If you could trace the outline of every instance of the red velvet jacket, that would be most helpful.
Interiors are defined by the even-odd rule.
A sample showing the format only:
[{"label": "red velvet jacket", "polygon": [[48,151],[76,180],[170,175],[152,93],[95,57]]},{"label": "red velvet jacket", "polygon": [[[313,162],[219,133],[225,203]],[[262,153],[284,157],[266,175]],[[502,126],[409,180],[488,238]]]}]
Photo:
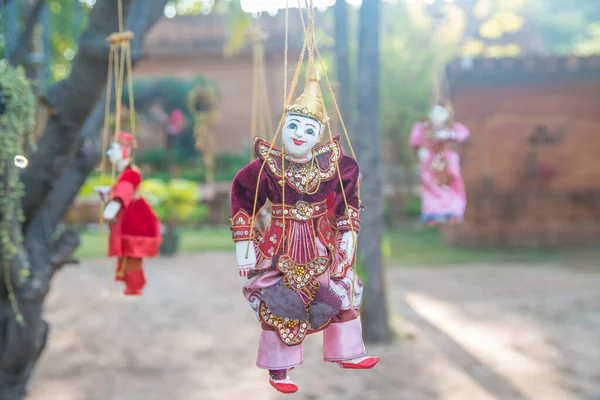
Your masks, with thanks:
[{"label": "red velvet jacket", "polygon": [[138,189],[142,178],[137,168],[128,166],[121,174],[112,190],[111,199],[121,202],[121,208],[114,222],[110,226],[109,249],[108,253],[109,257],[123,257],[144,258],[157,256],[162,239],[160,226],[160,222],[149,204],[139,196]]},{"label": "red velvet jacket", "polygon": [[[293,206],[303,201],[313,208],[313,226],[322,243],[326,245],[331,251],[335,250],[336,232],[344,232],[352,229],[356,232],[360,232],[359,202],[357,190],[359,171],[357,162],[351,157],[344,155],[339,144],[339,137],[335,140],[315,149],[316,157],[320,178],[311,183],[311,178],[294,173],[294,165],[286,161],[285,192],[285,206]],[[268,153],[270,144],[262,139],[258,139],[255,148],[258,158],[239,171],[233,181],[231,199],[233,241],[245,241],[251,237],[250,231],[255,195],[257,193],[256,211],[260,210],[268,198],[273,204],[272,221],[267,231],[254,237],[257,241],[260,253],[259,258],[264,257],[268,258],[280,253],[282,248],[283,224],[279,221],[283,196],[282,184],[283,170],[280,150],[275,147]],[[338,162],[343,184],[343,193],[336,166]],[[346,210],[344,194],[350,209]],[[311,194],[304,193],[307,185]],[[261,172],[261,168],[265,160],[265,165]]]}]

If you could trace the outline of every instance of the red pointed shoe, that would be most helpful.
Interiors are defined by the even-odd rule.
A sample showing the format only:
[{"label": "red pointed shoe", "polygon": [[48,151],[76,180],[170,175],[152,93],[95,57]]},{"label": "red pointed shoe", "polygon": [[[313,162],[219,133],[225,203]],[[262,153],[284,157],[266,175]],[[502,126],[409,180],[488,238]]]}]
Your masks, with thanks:
[{"label": "red pointed shoe", "polygon": [[124,295],[129,296],[138,296],[142,295],[142,289],[129,289],[129,288],[124,291]]},{"label": "red pointed shoe", "polygon": [[290,394],[294,393],[298,390],[298,386],[292,381],[288,378],[287,378],[280,380],[276,380],[271,377],[270,376],[269,381],[269,382],[273,388],[274,388],[278,391],[285,394]]},{"label": "red pointed shoe", "polygon": [[352,360],[345,361],[337,363],[343,368],[346,369],[370,369],[377,365],[381,358],[379,357],[368,356],[370,357],[363,357]]}]

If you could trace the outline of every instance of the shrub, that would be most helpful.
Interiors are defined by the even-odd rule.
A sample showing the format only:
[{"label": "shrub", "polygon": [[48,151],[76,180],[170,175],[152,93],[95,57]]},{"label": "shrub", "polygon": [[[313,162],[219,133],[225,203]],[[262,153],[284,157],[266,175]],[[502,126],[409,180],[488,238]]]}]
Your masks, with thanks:
[{"label": "shrub", "polygon": [[198,187],[197,183],[182,179],[173,179],[166,183],[157,179],[146,179],[140,186],[140,193],[155,209],[158,216],[163,220],[174,222],[182,222],[194,215],[199,197]]}]

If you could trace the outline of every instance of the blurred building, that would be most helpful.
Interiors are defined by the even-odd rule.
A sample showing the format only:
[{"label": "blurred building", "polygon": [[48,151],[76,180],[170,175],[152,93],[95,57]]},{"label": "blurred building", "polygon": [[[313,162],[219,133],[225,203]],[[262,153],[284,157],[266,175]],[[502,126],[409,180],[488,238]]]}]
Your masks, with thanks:
[{"label": "blurred building", "polygon": [[[218,151],[239,152],[249,145],[252,103],[252,81],[253,67],[252,48],[249,42],[240,53],[229,57],[225,55],[224,50],[230,30],[227,16],[214,14],[207,15],[183,16],[160,20],[146,37],[144,49],[146,58],[137,65],[135,72],[136,78],[146,78],[170,76],[186,78],[202,75],[218,83],[221,96],[219,105],[220,117],[215,125]],[[281,12],[274,17],[262,16],[260,20],[262,27],[269,35],[265,48],[265,65],[268,95],[274,120],[272,124],[277,125],[283,109],[284,54],[285,32],[285,13]],[[304,37],[296,9],[291,9],[289,21],[289,86],[299,57]]]},{"label": "blurred building", "polygon": [[600,239],[600,170],[597,165],[600,155],[600,57],[581,58],[573,57],[534,57],[518,59],[481,59],[453,63],[448,71],[456,117],[471,129],[472,135],[463,155],[463,173],[468,194],[468,203],[465,224],[444,229],[445,238],[449,243],[473,247],[494,246],[533,246],[593,243]]}]

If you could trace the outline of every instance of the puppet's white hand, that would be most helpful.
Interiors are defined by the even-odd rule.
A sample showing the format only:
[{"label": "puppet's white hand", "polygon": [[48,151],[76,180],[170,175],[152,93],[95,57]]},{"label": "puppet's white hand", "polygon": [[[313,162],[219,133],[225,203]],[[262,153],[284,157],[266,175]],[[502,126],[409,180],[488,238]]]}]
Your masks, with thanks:
[{"label": "puppet's white hand", "polygon": [[346,254],[346,260],[348,264],[352,264],[354,258],[356,247],[357,240],[358,236],[356,232],[348,231],[342,234],[341,245],[341,250],[344,250]]},{"label": "puppet's white hand", "polygon": [[439,129],[436,133],[436,138],[440,140],[447,140],[452,139],[454,135],[452,131],[444,129],[440,130]]},{"label": "puppet's white hand", "polygon": [[110,192],[110,187],[108,186],[98,186],[93,188],[94,192],[98,193],[102,201],[106,201]]},{"label": "puppet's white hand", "polygon": [[113,200],[108,203],[104,209],[103,213],[103,217],[105,220],[112,221],[115,219],[118,213],[121,208],[121,203],[115,200]]},{"label": "puppet's white hand", "polygon": [[423,162],[427,161],[429,158],[429,152],[427,149],[423,148],[419,148],[417,155],[420,161]]},{"label": "puppet's white hand", "polygon": [[251,241],[243,241],[239,242],[236,242],[236,253],[239,275],[243,277],[247,276],[249,271],[256,268],[256,254],[255,250],[254,245]]}]

